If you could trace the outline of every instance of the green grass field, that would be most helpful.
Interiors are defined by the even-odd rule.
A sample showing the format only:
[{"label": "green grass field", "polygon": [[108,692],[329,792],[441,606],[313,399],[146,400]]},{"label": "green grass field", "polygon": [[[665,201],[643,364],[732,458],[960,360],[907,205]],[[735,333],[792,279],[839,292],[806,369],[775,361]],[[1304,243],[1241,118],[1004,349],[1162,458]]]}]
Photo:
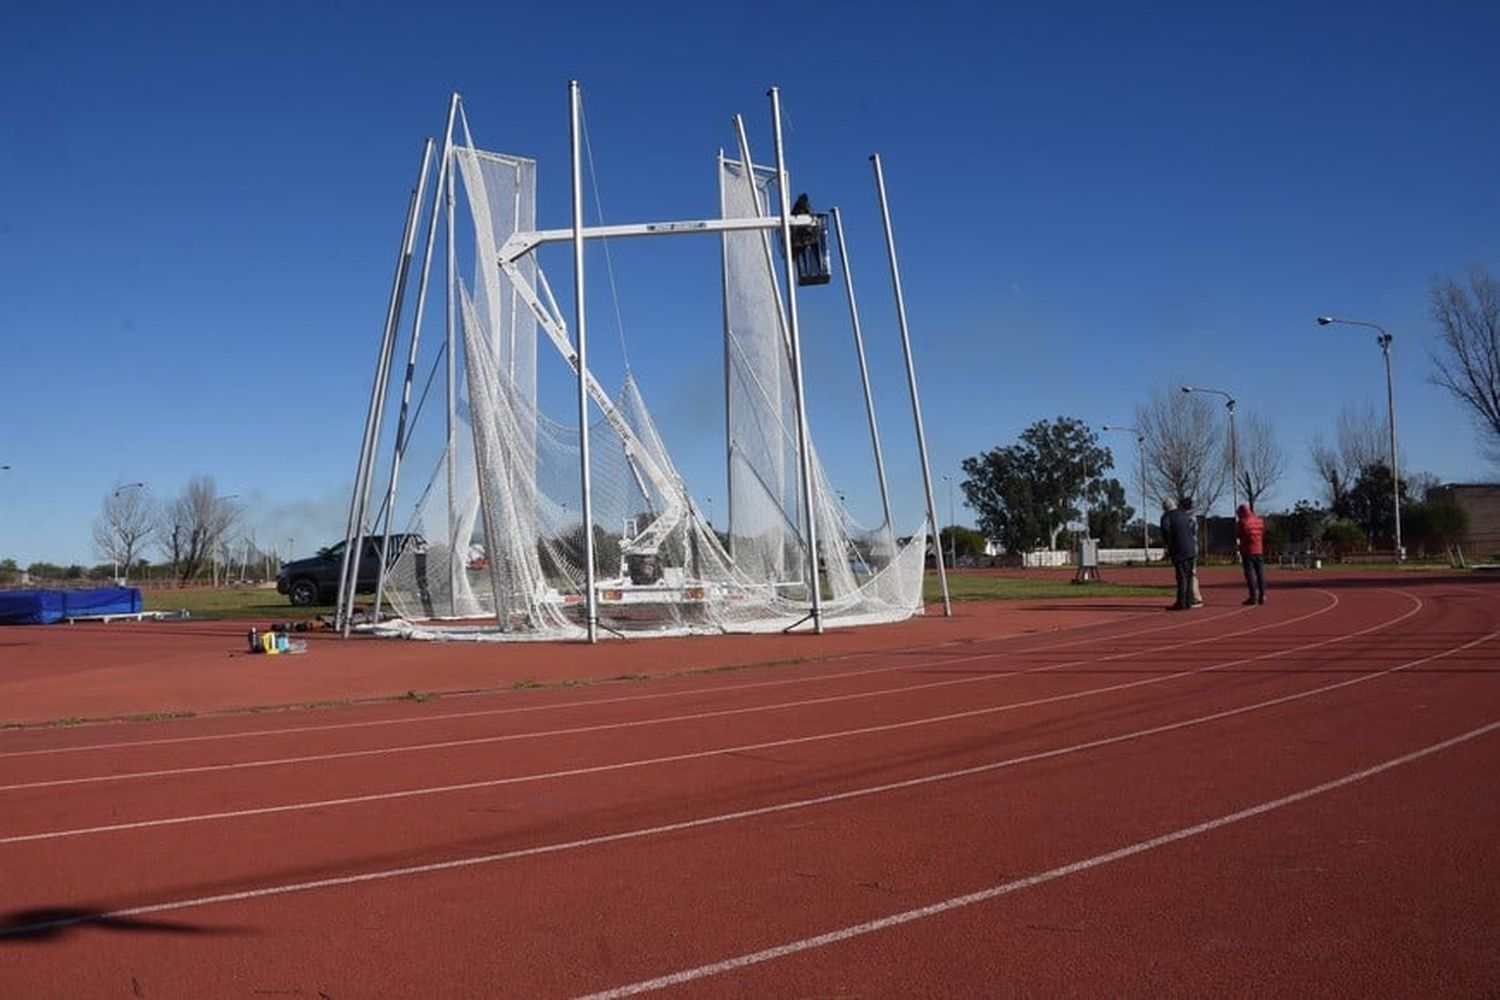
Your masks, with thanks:
[{"label": "green grass field", "polygon": [[192,618],[211,618],[277,621],[306,619],[321,614],[333,614],[333,606],[298,608],[291,606],[287,599],[273,588],[188,588],[184,589],[142,589],[144,610],[172,613],[186,610]]},{"label": "green grass field", "polygon": [[[296,608],[272,588],[143,589],[144,610],[172,613],[186,610],[192,618],[278,621],[306,619],[334,612],[332,605]],[[950,597],[957,601],[1091,598],[1108,597],[1172,597],[1170,586],[1131,586],[1102,582],[1080,585],[1057,578],[1027,578],[961,573],[949,576]],[[924,585],[924,600],[931,602],[942,599],[936,574],[928,573]],[[360,603],[367,603],[371,595],[361,595]]]}]

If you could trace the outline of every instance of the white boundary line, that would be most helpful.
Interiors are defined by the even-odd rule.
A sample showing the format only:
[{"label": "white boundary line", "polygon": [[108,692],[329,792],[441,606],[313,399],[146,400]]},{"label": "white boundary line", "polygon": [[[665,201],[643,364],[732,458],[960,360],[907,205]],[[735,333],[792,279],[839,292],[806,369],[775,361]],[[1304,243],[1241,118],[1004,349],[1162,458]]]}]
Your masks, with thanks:
[{"label": "white boundary line", "polygon": [[[895,672],[992,656],[1006,656],[1054,650],[1106,640],[1111,641],[1174,631],[1205,621],[1217,621],[1244,614],[1248,609],[1241,607],[1220,614],[1101,637],[1076,638],[1023,650],[998,649],[924,663],[905,663],[833,673],[774,678],[770,680],[577,701],[570,701],[356,722],[247,730],[235,732],[8,751],[0,751],[0,761],[7,758],[98,751],[269,736],[357,729],[587,707],[730,692]],[[947,640],[928,646],[907,646],[889,650],[871,650],[848,653],[796,664],[814,666],[863,657],[887,658],[893,653],[929,653],[947,646],[967,647],[973,643],[956,640]],[[1043,637],[1045,633],[1022,633],[977,641],[998,644]],[[1055,631],[1075,632],[1117,624],[1096,622]],[[503,691],[467,693],[463,696],[503,696]],[[782,663],[746,664],[745,668],[786,666]],[[1336,597],[1331,604],[1313,614],[1330,612],[1338,602]],[[660,675],[659,679],[712,670]],[[1315,587],[1315,592],[1333,598],[1330,592]]]},{"label": "white boundary line", "polygon": [[1219,817],[1039,873],[957,897],[751,953],[587,995],[581,1000],[612,1000],[677,985],[826,946],[992,900],[1001,896],[1111,863],[1190,838],[1199,836],[1355,783],[1478,738],[1500,728],[1499,719],[1449,739],[1320,784]]},{"label": "white boundary line", "polygon": [[[710,712],[692,712],[686,715],[666,715],[662,717],[625,721],[621,723],[606,723],[527,733],[509,733],[497,736],[475,736],[475,738],[396,747],[376,748],[372,750],[351,750],[328,754],[310,754],[300,757],[285,757],[269,760],[253,760],[225,765],[203,765],[192,768],[171,768],[154,771],[135,771],[122,774],[99,775],[83,778],[59,778],[47,781],[38,781],[0,786],[0,792],[15,792],[61,786],[76,786],[80,784],[91,784],[142,778],[176,777],[180,775],[205,774],[209,772],[237,771],[241,769],[264,768],[271,766],[298,765],[348,759],[352,757],[373,757],[427,750],[452,750],[459,747],[471,747],[475,745],[522,741],[560,736],[576,736],[585,733],[596,733],[673,723],[692,723],[710,718],[722,718],[731,715],[744,715],[786,709],[806,708],[810,706],[838,702],[848,702],[869,697],[883,697],[937,688],[951,687],[962,684],[974,684],[1025,675],[1035,675],[1091,663],[1100,663],[1179,649],[1205,642],[1216,642],[1229,636],[1245,636],[1300,621],[1305,618],[1315,618],[1325,612],[1320,610],[1303,616],[1254,628],[1246,628],[1238,633],[1230,633],[1190,640],[1173,645],[1135,651],[1127,651],[1089,660],[1071,660],[1025,670],[1008,670],[1008,672],[949,679],[945,681],[930,681],[925,684],[914,684],[896,688],[885,688],[875,691],[858,691],[848,694],[836,694],[818,699],[803,699],[796,702],[782,702],[731,709],[716,709]],[[214,813],[197,816],[169,817],[161,820],[143,820],[137,823],[82,829],[75,831],[57,832],[56,837],[97,832],[109,832],[175,823],[199,822],[212,819],[231,819],[242,816],[256,816],[260,814],[307,808],[316,808],[378,801],[389,798],[405,798],[416,795],[432,795],[443,792],[452,792],[509,784],[585,774],[660,763],[669,763],[727,754],[745,753],[749,751],[760,750],[822,739],[837,739],[846,736],[859,736],[916,726],[926,726],[985,715],[1055,703],[1119,691],[1150,684],[1157,684],[1205,672],[1276,657],[1294,652],[1302,652],[1350,639],[1399,624],[1422,610],[1422,601],[1409,594],[1402,594],[1414,603],[1412,609],[1397,618],[1360,630],[1294,648],[1268,652],[1239,660],[1229,660],[1190,670],[1184,670],[1148,678],[1114,684],[1036,699],[988,706],[963,712],[919,718],[873,727],[865,727],[797,738],[725,748],[718,750],[694,751],[695,753],[618,763],[614,765],[598,765],[593,768],[583,768],[506,778],[494,778],[476,783],[451,784],[447,786],[433,786],[422,789],[411,789],[404,792],[374,793],[370,795],[344,799],[330,799],[326,801],[264,807],[226,813]],[[0,844],[18,843],[28,837],[0,837]],[[942,663],[962,663],[966,660],[978,660],[982,655],[942,661]],[[35,840],[46,835],[34,834],[27,836]],[[1335,597],[1330,609],[1339,603]]]},{"label": "white boundary line", "polygon": [[[603,732],[758,713],[894,695],[1061,670],[1068,667],[1149,655],[1272,629],[1328,613],[1339,603],[1335,596],[1328,607],[1276,623],[1139,650],[1130,650],[1099,658],[1079,659],[1030,668],[799,700],[635,720],[435,742],[246,761],[67,778],[0,785],[0,793],[43,788],[241,770],[417,752]],[[1025,654],[975,654],[928,663],[904,665],[907,670],[996,658],[1007,658]],[[1336,642],[1395,624],[1416,613],[1421,606],[1420,600],[1414,609],[1393,620],[1321,643]],[[1084,694],[1116,690],[1114,685],[1077,693]],[[1198,671],[1189,671],[1163,676],[1167,679]],[[889,667],[860,673],[888,672]],[[942,716],[937,721],[949,721],[950,716]],[[988,710],[1006,710],[1007,705]],[[1293,653],[1311,647],[1288,650]]]},{"label": "white boundary line", "polygon": [[[1150,736],[1242,714],[1357,684],[1452,655],[1500,636],[1500,628],[1469,642],[1387,669],[1270,700],[1146,729],[946,772],[803,799],[639,829],[473,857],[171,901],[9,927],[0,929],[0,938],[30,934],[87,923],[121,919],[216,904],[247,901],[314,890],[368,883],[436,872],[443,872],[618,842],[774,814],[937,783]],[[1472,732],[1340,780],[1346,783],[1500,727],[1497,721]],[[1332,786],[1327,784],[1232,815],[1218,825],[1268,809],[1316,794]],[[1121,849],[1131,854],[1149,848],[1137,846]],[[1176,839],[1193,835],[1179,830]],[[1201,832],[1201,825],[1186,830]],[[1155,841],[1140,842],[1156,846]]]}]

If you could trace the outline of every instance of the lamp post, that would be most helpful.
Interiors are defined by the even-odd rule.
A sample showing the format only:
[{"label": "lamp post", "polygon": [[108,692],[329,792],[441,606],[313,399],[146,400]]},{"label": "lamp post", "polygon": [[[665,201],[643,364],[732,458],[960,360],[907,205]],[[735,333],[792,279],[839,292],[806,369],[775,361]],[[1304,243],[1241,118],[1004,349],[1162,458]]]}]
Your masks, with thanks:
[{"label": "lamp post", "polygon": [[956,533],[954,529],[956,525],[953,486],[953,479],[951,475],[946,474],[941,477],[947,482],[950,513],[950,523],[949,528],[950,546],[949,565],[956,565]]},{"label": "lamp post", "polygon": [[[1225,398],[1229,417],[1232,500],[1233,507],[1231,517],[1237,514],[1238,496],[1237,439],[1235,421],[1236,399],[1228,392],[1221,389],[1187,386],[1182,387],[1183,393],[1205,393],[1218,395]],[[1235,556],[1237,561],[1239,556],[1238,531],[1235,531]]]},{"label": "lamp post", "polygon": [[1140,458],[1140,478],[1142,493],[1142,506],[1141,511],[1143,555],[1143,563],[1150,563],[1149,544],[1148,509],[1146,467],[1145,436],[1138,428],[1131,426],[1111,425],[1106,424],[1101,427],[1106,432],[1112,431],[1132,433],[1136,435]]},{"label": "lamp post", "polygon": [[[111,497],[110,512],[114,536],[111,540],[112,560],[112,578],[117,585],[123,585],[124,581],[120,576],[119,571],[117,546],[120,527],[119,523],[118,498],[126,490],[145,487],[144,482],[135,482],[120,486],[113,490]],[[129,568],[129,559],[125,568],[127,579]]]},{"label": "lamp post", "polygon": [[1402,543],[1399,477],[1397,459],[1397,450],[1391,358],[1392,335],[1381,326],[1372,322],[1346,319],[1329,316],[1319,316],[1316,322],[1321,326],[1336,324],[1368,327],[1379,332],[1376,341],[1383,354],[1387,387],[1388,421],[1391,469],[1393,484],[1392,500],[1395,520],[1394,533],[1395,554],[1397,562],[1404,561],[1404,549]]}]

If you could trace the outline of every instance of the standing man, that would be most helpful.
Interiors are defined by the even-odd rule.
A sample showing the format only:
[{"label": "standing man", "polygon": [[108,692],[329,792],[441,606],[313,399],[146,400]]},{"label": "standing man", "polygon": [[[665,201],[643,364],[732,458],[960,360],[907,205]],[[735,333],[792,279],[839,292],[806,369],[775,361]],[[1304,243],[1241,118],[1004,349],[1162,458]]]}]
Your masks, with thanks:
[{"label": "standing man", "polygon": [[1193,606],[1192,588],[1196,555],[1196,534],[1191,515],[1179,509],[1175,500],[1169,497],[1163,500],[1163,515],[1160,522],[1160,526],[1166,551],[1173,564],[1176,584],[1176,601],[1167,610],[1187,610]]},{"label": "standing man", "polygon": [[1243,569],[1249,595],[1243,603],[1247,605],[1265,604],[1264,565],[1264,521],[1246,504],[1242,504],[1237,508],[1236,525],[1242,559]]}]

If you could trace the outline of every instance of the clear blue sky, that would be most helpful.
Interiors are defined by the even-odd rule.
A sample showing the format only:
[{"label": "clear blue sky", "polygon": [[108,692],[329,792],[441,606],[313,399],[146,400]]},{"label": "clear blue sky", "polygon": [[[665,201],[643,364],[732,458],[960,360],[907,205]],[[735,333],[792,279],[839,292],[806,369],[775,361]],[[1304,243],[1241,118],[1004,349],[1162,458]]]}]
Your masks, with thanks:
[{"label": "clear blue sky", "polygon": [[[472,4],[137,4],[30,4],[12,11],[0,36],[0,464],[0,557],[94,564],[88,525],[115,484],[142,481],[164,498],[201,473],[240,498],[261,543],[296,537],[299,552],[341,533],[396,242],[423,138],[440,130],[449,91],[462,91],[480,145],[540,159],[542,226],[568,224],[566,81],[579,78],[608,222],[708,216],[716,211],[713,152],[733,143],[729,115],[745,113],[758,154],[769,159],[766,87],[783,88],[794,188],[844,208],[893,464],[909,462],[911,434],[867,155],[882,153],[895,220],[935,477],[1044,417],[1127,423],[1150,390],[1188,382],[1226,388],[1273,423],[1292,464],[1270,507],[1317,495],[1306,444],[1350,403],[1384,409],[1383,366],[1371,332],[1314,326],[1321,312],[1374,320],[1393,332],[1402,466],[1455,482],[1494,479],[1467,415],[1427,381],[1434,333],[1425,308],[1429,281],[1476,262],[1500,273],[1500,131],[1495,126],[1500,6],[1490,2],[1175,4]],[[679,250],[615,249],[630,360],[696,493],[720,497],[714,266],[683,266]],[[879,519],[864,473],[859,402],[843,399],[851,360],[837,287],[803,297],[810,321],[827,325],[809,346],[814,435],[859,517]],[[608,299],[591,296],[601,379],[616,381],[621,362]],[[922,515],[917,476],[906,472],[895,487],[899,522],[912,528]],[[1132,440],[1105,436],[1130,461]]]}]

